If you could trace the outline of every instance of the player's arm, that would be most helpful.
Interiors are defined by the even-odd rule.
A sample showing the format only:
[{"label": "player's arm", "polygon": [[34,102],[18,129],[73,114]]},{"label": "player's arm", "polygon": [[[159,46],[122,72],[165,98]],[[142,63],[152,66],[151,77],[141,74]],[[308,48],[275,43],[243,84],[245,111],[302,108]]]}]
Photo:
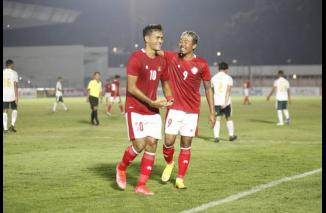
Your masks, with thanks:
[{"label": "player's arm", "polygon": [[277,87],[273,86],[271,91],[267,97],[267,100],[269,100],[271,96],[272,96],[276,89],[276,88]]},{"label": "player's arm", "polygon": [[209,81],[203,81],[204,83],[205,93],[207,102],[209,106],[210,113],[209,117],[209,121],[211,125],[212,129],[214,127],[216,119],[216,115],[214,107],[213,90],[212,91],[211,82]]},{"label": "player's arm", "polygon": [[14,87],[15,95],[16,101],[15,99],[17,105],[18,103],[18,89],[19,87],[18,82],[14,82]]},{"label": "player's arm", "polygon": [[174,102],[174,98],[173,98],[169,82],[168,80],[163,80],[161,81],[162,85],[163,93],[167,101],[166,106],[171,106]]},{"label": "player's arm", "polygon": [[91,86],[91,82],[89,82],[87,89],[87,93],[86,102],[89,102],[90,90]]},{"label": "player's arm", "polygon": [[228,102],[229,102],[229,100],[231,93],[232,87],[233,86],[229,85],[228,84],[225,96],[225,102],[224,106],[221,107],[224,108],[226,107]]},{"label": "player's arm", "polygon": [[100,86],[99,96],[100,102],[101,104],[102,102],[103,95],[102,92],[102,86]]},{"label": "player's arm", "polygon": [[127,91],[138,99],[146,103],[152,107],[158,108],[163,107],[164,107],[164,100],[156,100],[154,101],[149,98],[140,90],[138,88],[136,84],[138,77],[139,76],[135,76],[129,75],[127,77]]}]

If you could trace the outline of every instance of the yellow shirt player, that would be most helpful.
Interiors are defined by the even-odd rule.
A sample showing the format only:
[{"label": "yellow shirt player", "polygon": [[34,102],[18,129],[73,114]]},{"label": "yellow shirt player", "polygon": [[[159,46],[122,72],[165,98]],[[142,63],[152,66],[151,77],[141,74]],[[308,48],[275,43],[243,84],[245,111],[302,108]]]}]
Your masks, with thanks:
[{"label": "yellow shirt player", "polygon": [[[99,122],[97,114],[97,109],[100,96],[101,96],[102,84],[100,80],[101,80],[101,76],[100,72],[95,72],[94,75],[94,79],[89,82],[87,90],[88,93],[86,102],[90,101],[91,111],[91,121],[92,125],[99,125]],[[94,119],[97,122],[95,123],[94,124]]]}]

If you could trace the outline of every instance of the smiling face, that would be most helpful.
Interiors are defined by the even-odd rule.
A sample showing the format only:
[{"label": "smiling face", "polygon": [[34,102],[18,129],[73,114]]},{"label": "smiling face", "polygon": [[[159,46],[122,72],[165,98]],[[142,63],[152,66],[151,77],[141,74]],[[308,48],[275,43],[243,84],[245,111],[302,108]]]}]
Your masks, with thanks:
[{"label": "smiling face", "polygon": [[179,42],[180,53],[183,55],[193,54],[193,53],[197,46],[197,38],[198,36],[193,32],[187,31],[181,34]]},{"label": "smiling face", "polygon": [[161,31],[156,30],[154,31],[153,31],[149,34],[145,36],[145,41],[147,46],[151,49],[155,51],[157,51],[161,50],[163,42],[164,42],[163,32]]}]

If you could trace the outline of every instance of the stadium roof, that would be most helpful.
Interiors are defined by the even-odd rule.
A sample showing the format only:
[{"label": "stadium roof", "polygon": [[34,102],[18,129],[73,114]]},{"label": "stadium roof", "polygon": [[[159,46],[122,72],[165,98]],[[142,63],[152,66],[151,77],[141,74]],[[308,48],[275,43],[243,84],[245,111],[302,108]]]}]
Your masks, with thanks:
[{"label": "stadium roof", "polygon": [[42,6],[33,4],[29,4],[11,1],[3,1],[3,30],[17,29],[21,28],[25,28],[38,26],[42,26],[65,23],[69,24],[74,22],[81,12],[73,10],[46,6]]}]

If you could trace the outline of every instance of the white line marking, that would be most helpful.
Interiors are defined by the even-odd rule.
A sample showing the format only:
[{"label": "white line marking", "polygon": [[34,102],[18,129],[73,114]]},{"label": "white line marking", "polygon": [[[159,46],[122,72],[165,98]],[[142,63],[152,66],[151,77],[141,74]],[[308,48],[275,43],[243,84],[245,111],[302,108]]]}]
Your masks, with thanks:
[{"label": "white line marking", "polygon": [[245,191],[232,195],[221,200],[218,200],[210,202],[194,208],[180,212],[181,213],[191,213],[203,211],[209,208],[217,206],[225,203],[230,202],[237,200],[241,198],[252,194],[263,190],[269,188],[276,186],[284,182],[286,182],[300,178],[302,178],[322,171],[322,167],[318,169],[314,170],[308,172],[293,176],[289,177],[287,177],[264,184],[259,185],[247,191]]}]

